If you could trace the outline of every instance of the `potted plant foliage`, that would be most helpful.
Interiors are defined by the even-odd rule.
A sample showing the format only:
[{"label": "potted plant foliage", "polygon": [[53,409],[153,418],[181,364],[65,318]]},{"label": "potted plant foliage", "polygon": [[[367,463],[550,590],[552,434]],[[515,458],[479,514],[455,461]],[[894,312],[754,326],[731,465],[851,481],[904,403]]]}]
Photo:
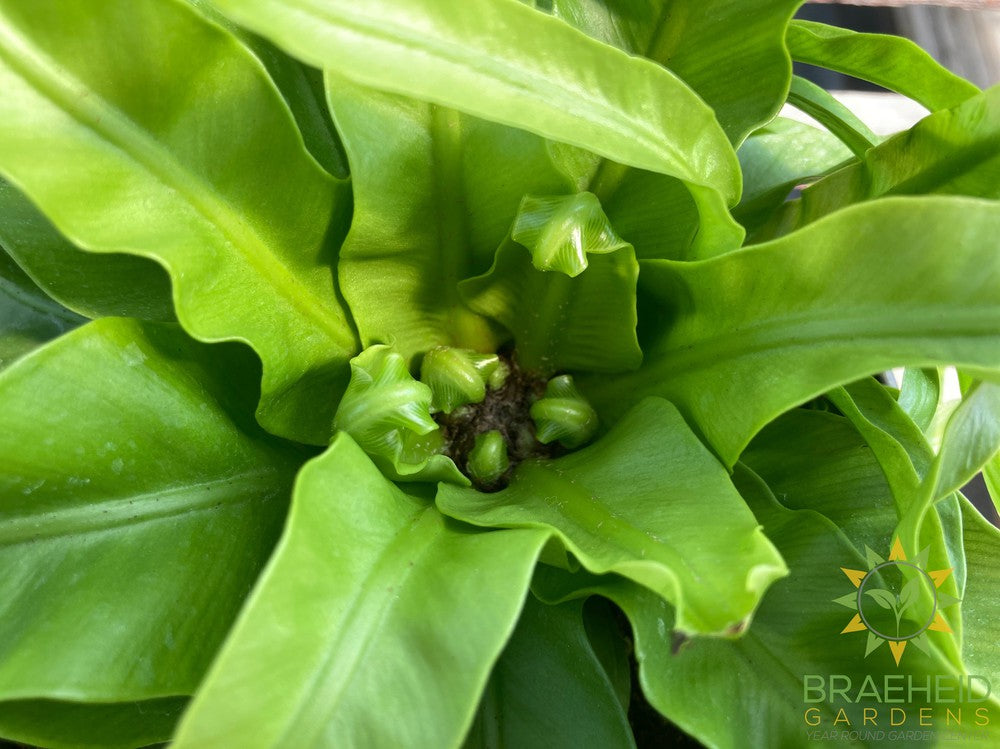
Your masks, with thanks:
[{"label": "potted plant foliage", "polygon": [[[874,746],[999,741],[1000,535],[958,490],[981,470],[995,491],[1000,473],[1000,94],[957,79],[910,42],[791,20],[799,0],[1,0],[0,18],[0,738],[45,747],[512,747],[660,746],[685,733],[712,747]],[[791,75],[793,59],[853,75],[915,99],[931,113],[908,132],[879,139],[824,90]],[[942,367],[958,367],[961,402],[943,402]],[[822,128],[776,117],[786,101],[813,115]],[[900,389],[871,377],[891,367],[907,367]]]}]

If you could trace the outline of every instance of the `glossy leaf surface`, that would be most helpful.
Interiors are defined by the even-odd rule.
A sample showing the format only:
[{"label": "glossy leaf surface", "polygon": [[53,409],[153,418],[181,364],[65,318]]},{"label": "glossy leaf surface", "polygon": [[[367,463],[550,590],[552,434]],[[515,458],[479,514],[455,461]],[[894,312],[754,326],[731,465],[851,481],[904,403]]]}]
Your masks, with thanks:
[{"label": "glossy leaf surface", "polygon": [[485,527],[540,528],[553,532],[586,568],[594,572],[616,572],[638,582],[670,601],[677,610],[677,628],[689,634],[722,634],[745,623],[769,585],[786,573],[782,560],[757,527],[722,466],[695,437],[672,405],[657,398],[641,402],[608,434],[593,445],[553,461],[529,461],[518,466],[508,488],[491,494],[441,484],[435,501],[445,514]]},{"label": "glossy leaf surface", "polygon": [[[1000,366],[1000,269],[994,261],[991,239],[1000,231],[1000,206],[989,202],[954,198],[886,199],[844,210],[780,240],[700,263],[645,261],[642,266],[643,287],[655,300],[657,315],[640,335],[646,362],[637,372],[603,380],[594,376],[578,382],[607,424],[621,412],[623,404],[653,393],[673,400],[728,464],[732,464],[753,434],[778,414],[843,382],[900,364],[925,365],[956,362],[993,370]],[[951,248],[947,255],[934,250],[944,243]]]},{"label": "glossy leaf surface", "polygon": [[406,494],[384,478],[350,437],[340,434],[328,451],[300,471],[287,530],[272,560],[180,728],[174,745],[179,749],[234,743],[247,747],[322,746],[396,746],[437,748],[458,745],[468,728],[491,667],[515,625],[536,560],[547,534],[539,531],[481,532],[442,517],[433,506]]},{"label": "glossy leaf surface", "polygon": [[346,383],[346,361],[354,347],[354,337],[333,292],[333,278],[323,237],[343,202],[345,186],[330,179],[306,153],[292,117],[259,61],[223,30],[175,0],[134,0],[97,3],[84,0],[7,0],[0,5],[0,139],[0,172],[26,193],[76,246],[97,252],[124,252],[157,259],[171,274],[178,317],[192,335],[205,340],[239,339],[250,343],[265,362],[261,420],[271,430],[303,441],[324,443],[328,437],[335,393]]},{"label": "glossy leaf surface", "polygon": [[131,321],[108,319],[89,324],[46,346],[0,374],[0,540],[0,701],[44,698],[105,703],[192,694],[277,537],[299,453],[273,443],[253,421],[259,365],[245,348],[232,345],[210,347],[195,343],[172,327],[143,326]]},{"label": "glossy leaf surface", "polygon": [[[571,190],[570,179],[555,168],[542,139],[521,131],[491,123],[442,107],[358,86],[338,76],[328,75],[328,99],[345,143],[354,173],[355,213],[351,229],[340,253],[339,278],[365,345],[391,342],[407,359],[440,345],[491,351],[503,334],[464,306],[458,294],[458,281],[485,271],[509,229],[525,192],[562,193]],[[399,179],[399,169],[406,170],[406,179]]]},{"label": "glossy leaf surface", "polygon": [[833,70],[874,83],[914,99],[932,111],[955,106],[979,92],[979,88],[950,72],[912,41],[896,36],[862,33],[797,18],[789,25],[786,38],[793,58],[798,61]]},{"label": "glossy leaf surface", "polygon": [[[711,110],[677,77],[657,65],[602,45],[563,23],[514,0],[475,0],[448,5],[406,0],[361,5],[343,0],[320,3],[315,0],[214,0],[216,6],[239,22],[265,35],[309,63],[334,71],[358,83],[428,101],[591,150],[619,162],[673,176],[714,191],[734,203],[739,193],[737,160]],[[544,44],[544,58],[536,52]]]}]

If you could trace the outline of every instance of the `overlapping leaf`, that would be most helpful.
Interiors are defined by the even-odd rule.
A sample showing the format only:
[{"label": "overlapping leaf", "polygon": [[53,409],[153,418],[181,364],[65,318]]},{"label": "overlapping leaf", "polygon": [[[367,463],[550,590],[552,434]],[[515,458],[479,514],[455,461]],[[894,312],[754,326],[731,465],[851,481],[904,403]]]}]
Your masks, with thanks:
[{"label": "overlapping leaf", "polygon": [[744,182],[742,200],[733,212],[744,226],[751,229],[768,218],[772,212],[784,202],[794,187],[809,182],[851,159],[851,151],[829,132],[795,121],[779,117],[747,138],[738,151]]},{"label": "overlapping leaf", "polygon": [[767,122],[780,108],[788,88],[791,66],[782,33],[799,4],[798,0],[612,0],[553,0],[553,13],[597,38],[633,54],[642,55],[658,62],[676,73],[712,107],[720,123],[733,143],[740,144],[749,132]]},{"label": "overlapping leaf", "polygon": [[507,232],[525,192],[545,194],[570,192],[570,179],[555,168],[543,140],[525,132],[483,121],[447,108],[369,89],[332,75],[328,77],[328,101],[341,131],[354,173],[355,216],[338,263],[340,281],[365,345],[390,342],[408,358],[442,344],[491,351],[503,335],[462,305],[457,286],[460,280],[484,271]]},{"label": "overlapping leaf", "polygon": [[120,254],[94,254],[82,251],[70,243],[23,194],[6,181],[0,180],[0,244],[46,293],[66,307],[88,317],[119,316],[158,321],[175,321],[169,279],[163,268],[147,258]]},{"label": "overlapping leaf", "polygon": [[514,224],[511,237],[501,244],[489,272],[460,283],[460,293],[470,308],[503,324],[513,337],[521,366],[546,375],[565,369],[601,372],[626,371],[638,367],[643,356],[636,339],[636,287],[639,269],[633,248],[616,234],[594,194],[584,192],[571,196],[525,197]]},{"label": "overlapping leaf", "polygon": [[[679,646],[672,633],[674,612],[660,599],[621,577],[574,577],[550,568],[536,582],[536,591],[551,601],[595,593],[606,596],[621,606],[633,625],[642,686],[648,699],[661,712],[710,747],[750,747],[795,746],[810,743],[810,731],[859,730],[858,738],[847,737],[850,746],[889,747],[896,745],[890,730],[891,705],[870,697],[853,701],[868,675],[881,691],[886,675],[897,680],[901,671],[885,646],[866,655],[865,632],[843,633],[851,613],[832,602],[852,587],[838,567],[866,567],[865,552],[824,517],[809,509],[791,510],[782,507],[755,474],[740,466],[735,474],[739,487],[790,565],[791,574],[768,592],[748,631],[737,640],[700,639]],[[983,702],[933,703],[917,690],[904,706],[905,721],[893,727],[897,730],[920,730],[920,708],[928,709],[935,727],[945,724],[944,707],[963,708],[963,724],[950,723],[948,730],[968,741],[989,745],[1000,737],[994,720],[985,726],[973,718],[981,706],[994,716],[999,706],[994,696]],[[850,476],[816,466],[816,461],[798,461],[799,465],[811,464],[825,479],[827,506],[853,504],[856,493],[882,478],[879,468],[869,457],[867,469]],[[954,684],[959,673],[947,661],[908,647],[902,671],[918,684],[942,674],[944,684]],[[988,642],[996,617],[996,576],[989,571],[977,576],[980,611],[966,623]],[[837,673],[839,687],[847,686],[842,677],[850,678],[849,701],[840,696],[830,697],[829,682],[818,692],[819,679],[825,679]],[[981,644],[973,650],[987,667],[974,672],[993,680],[996,676],[990,652]],[[866,709],[875,711],[876,727],[863,723]],[[995,544],[995,533],[981,551],[988,554]],[[804,690],[806,675],[813,675],[811,693]]]},{"label": "overlapping leaf", "polygon": [[786,573],[782,560],[757,527],[722,466],[694,436],[676,410],[666,401],[650,398],[631,410],[616,428],[592,446],[553,461],[522,462],[507,489],[491,494],[440,484],[436,503],[446,514],[481,526],[546,529],[554,533],[587,569],[596,572],[616,572],[646,586],[674,605],[677,611],[677,628],[688,634],[724,634],[744,625],[769,585]]},{"label": "overlapping leaf", "polygon": [[329,178],[306,153],[292,117],[259,61],[222,29],[177,0],[5,0],[0,11],[0,172],[26,193],[74,245],[97,252],[126,252],[156,259],[171,273],[178,316],[189,332],[204,340],[239,339],[251,343],[264,362],[261,419],[271,430],[304,441],[325,443],[338,389],[342,389],[355,339],[334,293],[330,254],[322,243],[329,223],[341,221],[346,186]]},{"label": "overlapping leaf", "polygon": [[84,323],[84,319],[48,298],[5,252],[0,247],[0,369],[7,367],[20,357],[49,340]]},{"label": "overlapping leaf", "polygon": [[281,544],[181,726],[174,744],[178,749],[233,744],[244,747],[329,746],[396,746],[437,748],[458,745],[470,725],[492,665],[514,627],[538,555],[548,535],[539,531],[482,532],[446,519],[429,504],[406,494],[384,478],[348,435],[339,433],[328,451],[300,471],[289,524]]},{"label": "overlapping leaf", "polygon": [[696,201],[718,214],[722,199],[733,204],[739,193],[738,167],[730,145],[711,108],[673,74],[650,61],[632,57],[589,38],[561,21],[513,0],[470,0],[457,5],[442,5],[419,0],[403,0],[363,5],[342,0],[320,3],[310,0],[213,0],[216,6],[239,22],[267,36],[305,61],[335,72],[361,84],[422,99],[588,149],[615,161],[680,178],[696,188]]},{"label": "overlapping leaf", "polygon": [[[70,333],[0,372],[0,569],[0,725],[26,725],[25,711],[38,716],[38,700],[66,701],[52,712],[91,721],[85,703],[101,703],[92,717],[121,715],[123,730],[136,730],[135,707],[110,705],[192,694],[278,535],[292,474],[302,458],[268,438],[252,419],[260,367],[246,348],[232,344],[209,347],[192,341],[174,327],[144,326],[131,321],[104,319]],[[68,735],[72,728],[54,717],[53,730]]]},{"label": "overlapping leaf", "polygon": [[864,159],[832,174],[803,191],[801,198],[788,203],[773,221],[767,236],[783,234],[851,204],[892,195],[947,194],[995,199],[1000,198],[1000,183],[996,178],[1000,162],[1000,85],[971,98],[952,109],[938,112],[922,120],[911,129],[892,138],[866,153]]},{"label": "overlapping leaf", "polygon": [[979,92],[977,87],[949,71],[913,42],[898,36],[862,33],[797,18],[787,27],[787,42],[793,58],[798,61],[829,69],[872,82],[912,98],[932,111],[955,106]]},{"label": "overlapping leaf", "polygon": [[751,437],[776,415],[837,385],[892,366],[961,363],[993,371],[1000,367],[1000,268],[996,262],[992,239],[1000,232],[1000,204],[969,199],[932,197],[882,200],[845,209],[780,240],[703,262],[643,261],[640,285],[653,299],[639,338],[646,360],[637,372],[609,378],[591,377],[579,382],[607,423],[615,420],[626,404],[651,393],[671,399],[728,464],[732,464]]}]

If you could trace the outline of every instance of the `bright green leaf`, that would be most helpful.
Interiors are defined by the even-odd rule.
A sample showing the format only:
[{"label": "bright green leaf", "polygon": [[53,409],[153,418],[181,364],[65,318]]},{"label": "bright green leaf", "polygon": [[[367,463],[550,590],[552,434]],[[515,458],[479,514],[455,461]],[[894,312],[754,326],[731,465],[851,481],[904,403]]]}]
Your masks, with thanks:
[{"label": "bright green leaf", "polygon": [[45,295],[0,247],[0,370],[12,364],[15,360],[49,340],[84,323],[84,319],[64,308]]},{"label": "bright green leaf", "polygon": [[408,495],[386,480],[348,435],[339,434],[327,452],[304,467],[298,476],[290,518],[282,541],[183,722],[173,745],[178,749],[227,745],[246,747],[330,746],[443,747],[458,745],[469,726],[492,665],[514,627],[545,534],[537,531],[480,532],[447,519],[425,502]]},{"label": "bright green leaf", "polygon": [[691,634],[724,634],[748,620],[768,585],[786,573],[781,559],[759,530],[721,465],[690,431],[677,411],[668,402],[649,398],[630,411],[609,434],[593,445],[553,461],[529,461],[518,466],[507,489],[489,494],[442,484],[436,502],[445,514],[486,527],[539,528],[553,532],[587,569],[596,572],[617,572],[650,588],[677,607],[678,629]]},{"label": "bright green leaf", "polygon": [[329,223],[342,221],[346,186],[329,178],[307,154],[290,113],[259,61],[229,34],[178,0],[5,0],[0,11],[0,172],[29,196],[72,243],[86,250],[135,254],[157,260],[170,273],[178,317],[190,333],[205,341],[236,339],[249,342],[264,361],[261,421],[272,431],[307,442],[326,443],[337,393],[346,383],[347,361],[355,345],[352,331],[335,297],[329,251],[322,242]]},{"label": "bright green leaf", "polygon": [[619,162],[677,177],[693,185],[707,187],[733,204],[739,196],[737,160],[710,107],[672,73],[649,61],[630,56],[595,41],[560,21],[514,0],[467,0],[460,4],[429,3],[424,0],[396,0],[375,4],[360,4],[342,0],[214,0],[214,4],[237,21],[265,35],[309,63],[333,71],[363,85],[418,98],[584,148]]},{"label": "bright green leaf", "polygon": [[119,316],[158,321],[175,321],[169,276],[160,265],[146,258],[122,254],[94,254],[82,251],[65,239],[26,197],[8,182],[0,179],[0,244],[46,293],[66,307],[87,317]]},{"label": "bright green leaf", "polygon": [[68,334],[0,373],[0,568],[6,571],[0,579],[0,701],[42,699],[107,703],[192,694],[277,538],[299,453],[274,443],[252,420],[260,365],[242,345],[210,346],[196,343],[172,326],[144,326],[132,321],[103,319]]},{"label": "bright green leaf", "polygon": [[905,369],[898,400],[900,406],[921,430],[926,434],[930,428],[938,408],[942,393],[942,382],[940,370],[933,368],[916,368],[910,367]]},{"label": "bright green leaf", "polygon": [[949,71],[913,42],[902,37],[858,32],[810,21],[796,19],[789,25],[786,38],[793,58],[797,61],[829,69],[871,82],[914,99],[932,111],[955,106],[978,93],[979,88]]},{"label": "bright green leaf", "polygon": [[865,153],[879,142],[878,137],[856,116],[844,105],[824,89],[804,78],[793,76],[788,98],[789,103],[816,120],[848,147],[858,157],[863,157]]},{"label": "bright green leaf", "polygon": [[[353,85],[339,76],[328,75],[329,105],[341,130],[353,172],[355,215],[339,260],[339,278],[365,345],[392,342],[407,359],[441,344],[492,352],[500,336],[488,323],[463,305],[456,289],[460,280],[485,271],[508,231],[525,191],[547,194],[570,191],[570,180],[555,168],[543,140],[525,132],[497,125],[442,107]],[[406,179],[399,179],[399,169],[406,171]]]},{"label": "bright green leaf", "polygon": [[703,262],[643,261],[641,277],[644,289],[654,300],[663,331],[639,328],[646,363],[637,371],[612,378],[588,377],[577,380],[605,423],[613,422],[627,404],[652,393],[672,400],[730,466],[752,436],[776,415],[839,384],[898,365],[964,364],[994,370],[1000,367],[1000,268],[995,261],[992,239],[1000,233],[1000,205],[971,199],[931,197],[883,200],[846,209],[782,239]]}]

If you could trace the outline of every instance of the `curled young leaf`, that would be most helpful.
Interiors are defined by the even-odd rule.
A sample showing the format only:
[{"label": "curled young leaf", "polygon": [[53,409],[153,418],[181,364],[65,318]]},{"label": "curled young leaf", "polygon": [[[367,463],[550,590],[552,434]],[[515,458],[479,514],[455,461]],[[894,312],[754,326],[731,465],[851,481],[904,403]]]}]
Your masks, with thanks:
[{"label": "curled young leaf", "polygon": [[396,480],[411,481],[451,481],[461,484],[469,484],[450,458],[441,454],[444,444],[439,428],[430,415],[432,392],[430,387],[412,377],[402,356],[383,345],[369,347],[351,361],[351,379],[337,410],[333,424],[334,428],[349,433],[387,475]]}]

